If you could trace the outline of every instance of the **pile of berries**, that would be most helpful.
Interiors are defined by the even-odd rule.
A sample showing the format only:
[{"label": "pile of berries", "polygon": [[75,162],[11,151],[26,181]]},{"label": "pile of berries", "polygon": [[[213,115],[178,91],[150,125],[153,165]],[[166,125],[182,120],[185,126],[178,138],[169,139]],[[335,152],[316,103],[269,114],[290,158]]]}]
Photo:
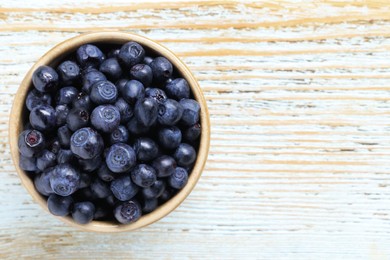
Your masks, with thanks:
[{"label": "pile of berries", "polygon": [[50,212],[58,216],[71,215],[76,223],[85,224],[93,220],[117,221],[123,224],[135,222],[144,214],[150,213],[173,196],[186,185],[190,173],[196,161],[201,129],[199,122],[200,106],[194,98],[188,83],[166,58],[146,52],[144,48],[136,42],[128,42],[123,45],[97,46],[90,44],[82,45],[55,68],[43,66],[36,69],[32,77],[33,88],[28,92],[25,102],[29,115],[23,131],[19,136],[18,145],[20,156],[19,166],[33,178],[36,190],[47,198],[47,205]]}]

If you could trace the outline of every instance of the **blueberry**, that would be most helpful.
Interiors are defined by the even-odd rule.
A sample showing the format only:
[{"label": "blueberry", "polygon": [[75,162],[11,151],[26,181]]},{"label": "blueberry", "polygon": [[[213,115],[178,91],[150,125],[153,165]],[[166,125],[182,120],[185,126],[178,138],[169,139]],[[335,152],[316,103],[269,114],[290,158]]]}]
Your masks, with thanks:
[{"label": "blueberry", "polygon": [[98,178],[96,178],[91,182],[90,187],[90,188],[92,192],[95,197],[100,199],[105,198],[111,195],[112,194],[109,185],[105,182],[104,182]]},{"label": "blueberry", "polygon": [[156,172],[153,167],[150,166],[146,164],[140,164],[138,165],[132,169],[131,174],[132,181],[137,185],[143,188],[150,187],[156,180]]},{"label": "blueberry", "polygon": [[79,157],[83,159],[91,159],[101,154],[103,150],[104,145],[103,140],[99,133],[97,133],[93,128],[85,127],[87,128],[82,128],[76,131],[71,137],[71,151]]},{"label": "blueberry", "polygon": [[32,76],[32,80],[33,84],[38,91],[43,92],[52,92],[56,90],[59,83],[59,77],[56,71],[52,68],[48,66],[39,66],[34,72]]},{"label": "blueberry", "polygon": [[36,158],[34,157],[26,157],[22,155],[20,155],[19,160],[19,166],[22,170],[29,171],[33,172],[38,170],[36,163]]},{"label": "blueberry", "polygon": [[81,173],[80,176],[80,180],[79,184],[78,189],[82,189],[90,186],[91,180],[91,175],[88,173]]},{"label": "blueberry", "polygon": [[96,129],[106,133],[109,133],[117,129],[120,123],[120,113],[118,109],[114,106],[112,105],[100,105],[94,109],[91,115],[91,123],[95,128]]},{"label": "blueberry", "polygon": [[188,180],[188,175],[187,171],[183,168],[179,167],[177,167],[172,175],[169,176],[168,181],[169,185],[173,188],[178,189],[182,189],[186,184]]},{"label": "blueberry", "polygon": [[95,69],[87,69],[83,74],[82,80],[83,78],[82,87],[82,91],[86,93],[90,93],[91,91],[92,85],[100,81],[104,81],[107,80],[106,76],[101,72]]},{"label": "blueberry", "polygon": [[110,144],[112,145],[116,143],[126,143],[129,139],[129,133],[126,127],[122,125],[121,124],[118,128],[111,132],[110,137]]},{"label": "blueberry", "polygon": [[67,84],[72,83],[79,79],[80,75],[80,69],[78,65],[75,62],[68,60],[63,62],[57,67],[57,71],[61,80],[65,83]]},{"label": "blueberry", "polygon": [[145,53],[145,51],[141,45],[135,42],[129,42],[121,46],[118,56],[119,60],[126,66],[129,68],[140,62],[144,59]]},{"label": "blueberry", "polygon": [[105,58],[104,54],[102,52],[99,48],[94,45],[90,44],[86,44],[79,47],[76,52],[76,57],[78,62],[83,68],[90,67],[98,67],[98,66]]},{"label": "blueberry", "polygon": [[156,180],[153,185],[147,188],[142,189],[142,195],[147,199],[151,199],[160,197],[164,191],[166,186],[164,181],[160,180]]},{"label": "blueberry", "polygon": [[92,172],[98,169],[102,163],[102,157],[99,155],[95,157],[90,159],[83,159],[79,158],[78,161],[78,163],[79,165],[82,170],[88,172]]},{"label": "blueberry", "polygon": [[36,164],[37,168],[41,171],[53,166],[56,164],[56,155],[50,151],[46,150],[43,150],[39,157],[37,157]]},{"label": "blueberry", "polygon": [[58,105],[71,104],[76,98],[78,94],[78,90],[74,87],[70,86],[66,87],[64,87],[60,89],[57,93],[56,100],[56,104]]},{"label": "blueberry", "polygon": [[174,149],[178,147],[181,142],[182,138],[182,134],[179,128],[175,126],[170,126],[172,127],[165,127],[160,129],[158,133],[158,138],[159,142],[163,148],[170,149]]},{"label": "blueberry", "polygon": [[150,66],[143,64],[135,64],[130,70],[130,76],[134,79],[140,81],[145,87],[149,87],[151,85],[153,78],[153,73],[151,68],[150,67]]},{"label": "blueberry", "polygon": [[118,96],[118,94],[117,89],[115,85],[109,81],[101,81],[97,82],[92,86],[91,91],[90,97],[93,102],[97,104],[111,104],[115,103]]},{"label": "blueberry", "polygon": [[189,126],[196,124],[199,120],[200,107],[198,102],[192,99],[181,99],[179,103],[181,104],[184,110],[183,109],[183,114],[181,120],[181,121],[184,125]]},{"label": "blueberry", "polygon": [[114,80],[118,79],[121,75],[122,74],[122,70],[118,61],[116,58],[109,58],[102,62],[99,68],[100,71],[106,75],[109,79]]},{"label": "blueberry", "polygon": [[51,105],[51,100],[52,102],[51,95],[47,93],[44,93],[37,91],[39,90],[34,89],[33,89],[29,91],[26,98],[26,106],[29,111],[30,111],[36,107],[38,106],[45,105]]},{"label": "blueberry", "polygon": [[65,216],[69,215],[71,207],[73,203],[73,200],[71,196],[60,196],[56,194],[51,194],[48,199],[47,201],[47,205],[49,210],[51,214],[58,216]]},{"label": "blueberry", "polygon": [[60,127],[57,130],[57,135],[59,142],[63,148],[67,148],[67,150],[70,146],[70,140],[72,133],[69,128],[65,125]]},{"label": "blueberry", "polygon": [[107,55],[108,58],[117,58],[119,54],[120,50],[121,49],[112,49]]},{"label": "blueberry", "polygon": [[92,221],[95,211],[95,207],[93,203],[87,201],[85,202],[79,202],[74,204],[72,212],[72,217],[74,221],[80,224],[86,224]]},{"label": "blueberry", "polygon": [[74,108],[69,111],[66,121],[67,125],[67,126],[71,131],[75,131],[88,125],[89,119],[89,112],[84,108]]},{"label": "blueberry", "polygon": [[129,200],[135,196],[139,190],[137,185],[134,184],[131,179],[130,176],[127,175],[120,178],[116,179],[112,181],[110,187],[113,194],[117,199],[121,201],[125,201]]},{"label": "blueberry", "polygon": [[158,113],[158,122],[162,125],[174,126],[181,118],[183,114],[183,109],[182,105],[178,102],[172,99],[167,99],[166,101],[161,104],[159,104]]},{"label": "blueberry", "polygon": [[155,169],[157,173],[157,177],[166,177],[171,175],[174,171],[176,167],[176,161],[171,157],[167,155],[163,155],[155,159],[152,163],[153,168]]},{"label": "blueberry", "polygon": [[110,182],[114,180],[117,175],[118,174],[114,173],[108,169],[107,164],[103,162],[99,169],[98,168],[97,174],[100,179],[106,182]]},{"label": "blueberry", "polygon": [[118,92],[122,93],[122,90],[126,84],[129,80],[130,79],[122,78],[118,80],[118,82],[117,80],[115,84],[117,88]]},{"label": "blueberry", "polygon": [[61,126],[65,124],[66,124],[66,119],[70,110],[68,106],[69,105],[58,105],[55,107],[56,121],[56,126]]},{"label": "blueberry", "polygon": [[18,140],[18,145],[19,151],[23,156],[27,157],[31,157],[35,156],[41,151],[42,151],[45,146],[45,139],[43,135],[40,131],[36,130],[25,130],[19,135]]},{"label": "blueberry", "polygon": [[34,178],[34,185],[37,191],[41,194],[45,196],[49,196],[50,194],[54,193],[53,189],[51,187],[50,183],[50,179],[54,172],[55,172],[55,168],[53,167],[48,169],[47,169],[42,173]]},{"label": "blueberry", "polygon": [[150,64],[153,60],[153,58],[149,56],[145,56],[143,62],[145,64],[150,66]]},{"label": "blueberry", "polygon": [[191,142],[192,142],[196,141],[199,137],[201,133],[201,125],[198,123],[197,123],[193,125],[184,130],[183,135],[184,140]]},{"label": "blueberry", "polygon": [[154,99],[158,104],[162,104],[166,99],[167,101],[167,96],[165,92],[159,88],[147,88],[145,91],[145,97],[149,97]]},{"label": "blueberry", "polygon": [[132,117],[127,125],[126,125],[128,130],[130,134],[134,135],[138,135],[146,133],[149,131],[149,127],[144,126],[143,124],[138,121],[134,116],[133,119]]},{"label": "blueberry", "polygon": [[153,211],[157,208],[158,204],[158,199],[154,198],[150,199],[146,199],[142,201],[142,212],[145,213],[149,213]]},{"label": "blueberry", "polygon": [[141,208],[138,202],[134,201],[128,201],[118,205],[114,210],[114,215],[117,221],[123,224],[127,224],[132,223],[138,220],[141,216]]},{"label": "blueberry", "polygon": [[73,108],[81,108],[88,111],[92,108],[92,103],[90,99],[89,95],[84,92],[80,92],[75,99],[72,104],[73,106]]},{"label": "blueberry", "polygon": [[131,105],[126,102],[123,98],[119,98],[116,102],[115,105],[119,111],[121,120],[121,123],[125,123],[129,122],[129,121],[133,115],[133,109]]},{"label": "blueberry", "polygon": [[158,199],[159,203],[162,204],[166,202],[173,196],[173,192],[167,188],[166,188]]},{"label": "blueberry", "polygon": [[157,82],[158,83],[164,82],[169,79],[172,75],[173,69],[173,67],[169,60],[163,57],[157,57],[149,64],[153,71],[153,80]]},{"label": "blueberry", "polygon": [[154,159],[158,156],[159,150],[158,146],[152,139],[144,137],[143,137],[136,139],[134,143],[134,149],[136,153],[138,161],[150,161]]},{"label": "blueberry", "polygon": [[50,185],[54,192],[59,195],[62,196],[68,196],[75,192],[77,189],[79,185],[80,179],[80,173],[73,168],[73,167],[68,164],[60,164],[55,167],[55,168],[50,177]]},{"label": "blueberry", "polygon": [[158,114],[158,105],[156,101],[152,98],[145,98],[141,100],[138,100],[135,106],[134,110],[134,114],[137,120],[145,126],[147,126],[147,127],[152,125],[156,122]]},{"label": "blueberry", "polygon": [[188,99],[190,96],[190,88],[187,81],[183,78],[177,78],[173,80],[166,85],[165,89],[168,96],[179,101],[180,100],[183,98],[184,98]]},{"label": "blueberry", "polygon": [[145,92],[143,84],[139,81],[135,80],[130,80],[126,82],[126,83],[121,89],[121,94],[124,100],[130,104],[134,104],[136,101],[141,99],[144,98]]},{"label": "blueberry", "polygon": [[127,172],[135,165],[136,161],[136,155],[132,147],[126,144],[122,143],[116,143],[110,147],[108,152],[106,156],[106,163],[109,169],[113,172],[118,173],[122,173]]},{"label": "blueberry", "polygon": [[195,162],[196,157],[197,157],[195,149],[190,145],[185,143],[183,143],[179,145],[179,147],[175,150],[174,155],[173,155],[178,165],[183,167],[191,165],[194,161]]},{"label": "blueberry", "polygon": [[36,129],[40,131],[43,131],[50,130],[55,127],[56,123],[56,114],[54,108],[48,105],[40,105],[42,106],[35,107],[30,113],[29,119],[32,126]]},{"label": "blueberry", "polygon": [[60,149],[57,155],[57,163],[60,164],[67,163],[71,163],[73,161],[74,157],[74,155],[71,150],[65,149]]}]

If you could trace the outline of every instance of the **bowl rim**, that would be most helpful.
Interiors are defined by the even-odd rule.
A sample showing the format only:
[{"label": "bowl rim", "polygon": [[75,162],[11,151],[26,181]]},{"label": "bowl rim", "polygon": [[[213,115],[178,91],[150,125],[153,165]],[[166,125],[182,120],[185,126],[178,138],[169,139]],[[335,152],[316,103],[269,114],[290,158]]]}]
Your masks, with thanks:
[{"label": "bowl rim", "polygon": [[9,140],[12,160],[22,184],[35,201],[48,213],[46,199],[36,191],[33,182],[19,166],[18,135],[22,131],[23,123],[20,119],[24,110],[26,95],[32,84],[32,75],[36,68],[42,65],[47,65],[76,50],[77,47],[87,43],[95,43],[122,44],[129,41],[135,41],[153,50],[160,55],[166,57],[188,82],[194,96],[201,106],[200,119],[202,133],[196,163],[189,177],[187,185],[168,201],[151,213],[144,215],[136,222],[129,224],[119,224],[102,221],[94,221],[84,225],[74,222],[71,217],[57,217],[66,223],[72,226],[85,231],[100,232],[119,232],[135,230],[153,223],[167,215],[179,206],[192,191],[200,177],[205,166],[208,155],[210,143],[210,122],[208,108],[202,91],[197,81],[194,76],[188,68],[175,54],[165,47],[154,41],[146,37],[131,33],[123,32],[97,32],[95,33],[86,33],[68,39],[58,44],[45,53],[30,69],[22,81],[16,93],[12,106],[9,123]]}]

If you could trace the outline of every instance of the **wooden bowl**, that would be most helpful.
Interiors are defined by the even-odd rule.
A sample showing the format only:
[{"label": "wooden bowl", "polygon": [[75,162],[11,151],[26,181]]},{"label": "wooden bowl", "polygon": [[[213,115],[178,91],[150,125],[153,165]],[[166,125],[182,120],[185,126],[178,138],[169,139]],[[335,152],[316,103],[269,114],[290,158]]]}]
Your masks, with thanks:
[{"label": "wooden bowl", "polygon": [[203,170],[208,154],[210,138],[210,126],[208,110],[203,94],[196,80],[190,71],[182,61],[173,53],[159,44],[151,40],[141,36],[128,33],[111,32],[96,33],[84,34],[67,40],[59,44],[50,50],[37,61],[29,71],[23,80],[16,94],[13,104],[9,125],[9,136],[12,158],[18,174],[23,184],[32,197],[36,201],[47,211],[46,198],[38,193],[35,188],[33,182],[19,166],[18,137],[23,128],[23,123],[28,111],[25,107],[25,100],[28,90],[32,88],[32,75],[36,68],[42,65],[56,66],[62,60],[80,46],[87,43],[106,44],[123,44],[129,41],[135,41],[143,45],[147,51],[151,51],[167,58],[188,82],[190,86],[195,98],[199,103],[201,107],[200,119],[202,131],[197,159],[194,167],[189,177],[187,185],[168,201],[151,213],[144,215],[137,221],[133,223],[125,225],[107,221],[93,221],[89,224],[83,225],[74,222],[71,217],[58,217],[62,220],[71,225],[86,231],[103,232],[117,232],[134,230],[149,225],[165,216],[175,209],[189,194],[196,184]]}]

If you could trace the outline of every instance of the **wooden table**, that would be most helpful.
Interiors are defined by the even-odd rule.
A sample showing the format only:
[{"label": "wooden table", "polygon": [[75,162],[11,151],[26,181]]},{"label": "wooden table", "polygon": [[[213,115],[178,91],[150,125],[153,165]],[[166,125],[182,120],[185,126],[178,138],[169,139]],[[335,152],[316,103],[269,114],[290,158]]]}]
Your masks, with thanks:
[{"label": "wooden table", "polygon": [[[390,6],[388,0],[366,1],[254,1],[250,2],[228,1],[191,1],[179,2],[99,0],[43,1],[1,0],[0,5],[0,141],[1,148],[0,169],[2,175],[0,187],[0,259],[82,258],[123,259],[184,258],[209,259],[390,259],[390,127],[389,115],[390,65]],[[194,191],[178,209],[157,223],[136,232],[117,234],[97,234],[78,231],[45,213],[31,198],[22,186],[10,159],[7,124],[13,97],[25,73],[40,56],[59,42],[82,32],[117,30],[138,33],[160,42],[178,54],[197,77],[207,99],[211,115],[212,131],[211,149],[205,171]]]}]

